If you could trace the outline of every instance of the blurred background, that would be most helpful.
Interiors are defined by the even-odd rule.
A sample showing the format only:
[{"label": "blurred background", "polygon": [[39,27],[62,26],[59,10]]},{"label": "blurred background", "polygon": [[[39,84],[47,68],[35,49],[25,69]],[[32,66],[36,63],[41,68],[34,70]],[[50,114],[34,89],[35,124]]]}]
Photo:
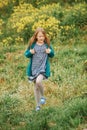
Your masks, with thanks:
[{"label": "blurred background", "polygon": [[[0,130],[87,130],[87,0],[0,0]],[[50,59],[51,67],[51,76],[48,81],[44,81],[43,83],[45,87],[45,96],[47,97],[47,101],[46,105],[42,107],[42,109],[39,114],[34,111],[35,105],[35,101],[33,91],[33,83],[28,83],[26,75],[26,70],[29,59],[24,57],[24,53],[28,45],[28,42],[37,27],[41,27],[45,29],[51,41],[51,45],[53,46],[55,53],[54,59]]]}]

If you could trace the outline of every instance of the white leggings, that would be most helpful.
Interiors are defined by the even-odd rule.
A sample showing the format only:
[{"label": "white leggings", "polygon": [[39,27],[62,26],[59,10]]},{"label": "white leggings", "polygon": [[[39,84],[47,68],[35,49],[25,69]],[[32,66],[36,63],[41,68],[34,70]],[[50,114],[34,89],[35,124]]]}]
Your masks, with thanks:
[{"label": "white leggings", "polygon": [[36,103],[37,106],[40,106],[40,98],[44,96],[44,89],[42,83],[42,79],[43,81],[44,77],[41,73],[36,79],[34,82],[35,86],[34,84],[34,91]]}]

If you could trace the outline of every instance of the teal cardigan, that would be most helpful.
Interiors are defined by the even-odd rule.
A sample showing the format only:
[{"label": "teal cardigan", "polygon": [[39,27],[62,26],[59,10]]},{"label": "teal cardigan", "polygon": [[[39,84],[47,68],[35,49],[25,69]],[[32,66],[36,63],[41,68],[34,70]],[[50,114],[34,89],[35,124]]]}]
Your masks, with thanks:
[{"label": "teal cardigan", "polygon": [[[28,58],[30,58],[27,69],[27,76],[32,76],[31,68],[32,66],[32,57],[33,55],[30,51],[30,49],[33,49],[36,43],[34,43],[30,46],[32,47],[30,47],[25,51],[24,55]],[[54,56],[54,51],[52,47],[50,46],[51,51],[48,55],[48,57],[46,63],[46,71],[45,76],[48,78],[50,75],[50,66],[49,57],[53,58],[52,57]],[[46,44],[46,45],[48,49],[48,44]]]}]

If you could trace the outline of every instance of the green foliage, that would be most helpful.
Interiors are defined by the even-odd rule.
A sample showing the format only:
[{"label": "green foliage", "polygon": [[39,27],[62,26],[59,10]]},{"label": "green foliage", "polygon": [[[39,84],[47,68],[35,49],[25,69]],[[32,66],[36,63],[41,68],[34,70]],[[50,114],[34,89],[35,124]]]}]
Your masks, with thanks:
[{"label": "green foliage", "polygon": [[[87,26],[86,27],[87,19],[87,5],[80,0],[60,0],[55,1],[45,0],[41,1],[33,0],[32,1],[28,0],[20,0],[10,1],[9,5],[7,0],[3,1],[5,6],[4,7],[1,1],[0,6],[0,54],[1,52],[0,59],[0,96],[0,129],[5,130],[13,129],[18,130],[62,130],[76,130],[76,128],[85,123],[87,119],[87,92],[86,94],[87,88],[87,44],[86,46],[87,38],[86,34]],[[24,58],[24,50],[26,49],[26,45],[23,45],[24,41],[26,43],[32,35],[36,27],[42,26],[50,37],[55,51],[55,57],[51,60],[50,58],[51,66],[51,75],[50,80],[46,82],[45,86],[46,90],[45,90],[47,98],[47,103],[44,107],[44,109],[42,105],[41,111],[37,112],[34,111],[34,101],[33,88],[31,83],[27,83],[26,74],[26,70],[28,59]]]},{"label": "green foliage", "polygon": [[61,35],[60,40],[62,41],[73,38],[73,37],[77,37],[80,33],[81,36],[82,33],[81,28],[85,26],[87,22],[87,10],[86,12],[87,8],[86,4],[77,4],[73,6],[68,9],[66,9],[63,15],[62,22],[60,24],[61,31]]},{"label": "green foliage", "polygon": [[71,9],[68,9],[64,12],[66,12],[64,16],[63,21],[61,24],[64,25],[74,25],[78,27],[82,27],[82,26],[86,25],[87,21],[87,10],[86,12],[87,8],[87,5],[85,4],[76,4],[78,5],[73,5],[75,6],[71,7]]},{"label": "green foliage", "polygon": [[[86,89],[86,77],[83,76],[85,75],[82,75],[83,71],[83,67],[84,63],[86,60],[87,59],[86,56],[87,55],[86,46],[82,47],[81,49],[77,47],[79,45],[75,45],[71,47],[72,46],[68,47],[66,46],[68,45],[64,46],[65,47],[61,49],[60,47],[58,48],[57,46],[55,47],[56,51],[55,59],[53,59],[51,69],[52,74],[52,78],[51,80],[56,83],[59,83],[57,84],[61,87],[62,86],[66,86],[67,88],[67,84],[70,86],[72,86],[76,88],[77,86],[77,90],[79,88],[85,89],[84,88]],[[79,94],[81,93],[79,90]],[[57,66],[56,68],[54,67]],[[82,79],[81,76],[83,77]],[[83,88],[81,87],[84,86]],[[71,93],[70,91],[69,93]]]},{"label": "green foliage", "polygon": [[[68,130],[72,129],[75,130],[75,129],[80,123],[84,123],[85,122],[85,118],[87,115],[87,107],[86,98],[84,97],[79,97],[75,99],[66,101],[63,106],[51,108],[47,108],[38,112],[33,111],[28,113],[29,112],[24,113],[26,112],[22,111],[22,116],[17,112],[16,114],[16,111],[12,112],[12,107],[14,107],[14,106],[15,99],[13,102],[8,96],[7,101],[5,98],[4,102],[1,102],[1,111],[2,109],[3,103],[5,103],[4,105],[4,109],[3,109],[5,113],[3,113],[1,122],[1,128],[4,129],[5,129],[6,125],[8,130],[9,127],[11,129],[14,125],[14,129],[18,124],[18,128],[16,127],[17,130],[25,129],[34,130],[34,129],[38,130],[42,129],[41,130],[47,129],[45,130]],[[2,123],[3,121],[5,125],[2,125]],[[11,124],[10,126],[8,125],[9,123]],[[7,112],[7,117],[6,115]],[[4,117],[5,115],[5,119]],[[16,104],[15,106],[16,107]]]},{"label": "green foliage", "polygon": [[17,108],[18,106],[19,104],[20,106],[20,101],[17,99],[10,96],[12,95],[5,95],[4,97],[0,99],[0,114],[1,112],[0,117],[0,126],[3,127],[7,122],[14,125],[17,125],[18,123],[21,119],[20,116],[21,118],[21,113],[19,113]]},{"label": "green foliage", "polygon": [[[50,80],[50,81],[46,88],[47,90],[47,99],[49,103],[52,102],[51,107],[47,106],[42,107],[40,112],[35,112],[34,107],[34,101],[32,84],[27,83],[26,79],[26,70],[27,62],[28,62],[23,56],[24,48],[26,48],[26,46],[15,46],[5,47],[1,49],[1,54],[2,52],[1,58],[4,62],[1,62],[1,67],[2,66],[0,70],[1,78],[0,83],[1,81],[1,88],[0,92],[3,94],[1,94],[0,103],[0,128],[5,130],[15,128],[13,129],[19,130],[26,129],[33,130],[36,128],[37,130],[41,129],[54,130],[68,130],[72,129],[75,130],[81,123],[85,123],[85,117],[87,114],[86,92],[87,89],[86,84],[86,76],[87,72],[83,72],[83,68],[84,64],[86,61],[86,57],[87,53],[85,44],[83,44],[79,46],[79,44],[71,46],[70,47],[66,45],[66,46],[62,45],[54,44],[55,54],[56,52],[54,59],[52,59],[51,64],[51,70],[52,74]],[[62,102],[63,106],[61,106],[61,103],[57,103],[57,101],[58,101]],[[26,91],[26,86],[28,86],[28,88]],[[50,84],[54,82],[56,84]],[[7,95],[5,91],[5,90],[7,90]],[[22,90],[23,86],[25,88]],[[27,101],[26,105],[25,101]],[[49,87],[52,86],[52,88]],[[56,106],[54,104],[55,102]],[[22,86],[19,85],[21,84]],[[79,97],[81,96],[82,98]]]},{"label": "green foliage", "polygon": [[[86,9],[87,7],[85,3],[81,3],[70,5],[61,6],[59,3],[46,4],[46,5],[41,4],[43,6],[41,6],[38,8],[37,8],[33,6],[29,3],[27,3],[21,0],[22,1],[18,2],[20,4],[15,3],[16,1],[14,3],[10,3],[8,6],[11,4],[12,11],[7,13],[8,15],[8,17],[1,16],[1,20],[0,28],[1,26],[0,37],[0,44],[5,45],[3,46],[8,46],[12,44],[21,44],[28,42],[29,39],[32,35],[36,28],[40,26],[44,28],[46,31],[51,40],[54,41],[55,39],[59,41],[60,42],[66,41],[75,37],[81,36],[82,35],[83,37],[83,28],[86,28],[87,19],[87,13]],[[39,3],[36,1],[37,4],[40,4],[40,2]],[[84,31],[84,33],[86,33],[86,29]],[[45,2],[47,1],[42,1]]]},{"label": "green foliage", "polygon": [[86,0],[42,0],[44,1],[38,0],[31,0],[33,1],[29,0],[15,0],[16,5],[19,5],[19,3],[25,3],[23,2],[28,3],[29,3],[36,7],[40,7],[44,5],[55,3],[60,3],[62,5],[67,4],[67,3],[71,5],[75,3],[87,2]]},{"label": "green foliage", "polygon": [[57,110],[56,112],[52,112],[52,115],[50,116],[53,116],[52,122],[54,122],[56,124],[54,128],[55,130],[58,129],[63,129],[61,130],[65,129],[66,130],[77,127],[79,124],[80,123],[81,123],[87,113],[85,112],[87,112],[86,108],[87,104],[84,103],[86,103],[86,99],[82,99],[79,98],[71,100],[67,102],[66,101],[63,108],[55,109]]}]

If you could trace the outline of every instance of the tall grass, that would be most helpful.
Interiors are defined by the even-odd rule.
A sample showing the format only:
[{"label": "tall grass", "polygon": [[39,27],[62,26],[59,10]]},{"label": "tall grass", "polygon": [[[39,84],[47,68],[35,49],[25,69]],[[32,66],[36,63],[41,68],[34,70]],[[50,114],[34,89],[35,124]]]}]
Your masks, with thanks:
[{"label": "tall grass", "polygon": [[19,112],[18,107],[17,105],[19,104],[16,99],[14,102],[11,97],[7,96],[9,97],[4,97],[2,100],[2,102],[0,102],[1,114],[0,119],[1,117],[0,124],[0,128],[3,130],[15,129],[16,130],[50,130],[71,130],[71,129],[75,130],[81,123],[85,123],[87,116],[87,105],[86,98],[84,97],[79,97],[72,100],[66,101],[63,106],[57,107],[48,107],[38,112],[33,111],[29,112],[30,111],[24,112],[26,111]]},{"label": "tall grass", "polygon": [[[76,0],[69,1],[64,0],[60,1],[60,0],[51,1],[49,0],[45,0],[37,2],[36,0],[31,1],[29,0],[22,0],[23,3],[32,3],[37,9],[33,7],[33,10],[28,10],[28,4],[21,4],[21,8],[19,10],[19,3],[22,1],[16,0],[14,3],[10,1],[8,5],[0,8],[0,15],[1,21],[0,19],[1,24],[0,25],[1,29],[0,34],[0,75],[0,130],[82,130],[86,128],[87,120],[87,43],[87,35],[86,37],[87,31],[87,24],[86,26],[87,17],[86,13],[87,5],[85,4],[86,0],[83,2],[80,0],[76,1]],[[38,112],[35,111],[35,102],[33,90],[33,83],[29,83],[27,79],[26,72],[27,65],[30,60],[24,57],[24,52],[27,46],[23,44],[23,37],[25,38],[24,41],[28,40],[29,37],[32,33],[32,25],[33,27],[32,18],[36,22],[37,16],[43,16],[42,18],[43,20],[45,16],[48,19],[47,11],[50,17],[54,17],[59,21],[59,27],[52,26],[54,29],[54,33],[52,27],[51,29],[52,33],[55,37],[52,41],[52,44],[55,51],[55,55],[53,59],[50,59],[51,67],[51,77],[47,80],[43,82],[45,94],[47,100],[45,106],[42,106],[40,111]],[[19,26],[22,17],[27,16],[25,11],[30,11],[30,15],[28,12],[29,17],[26,18],[32,22],[26,24],[26,19],[23,23],[26,25],[22,33],[18,33],[9,23],[9,19],[14,15],[17,20],[12,17],[13,26],[18,20],[18,25],[17,27],[21,27],[21,23]],[[49,26],[52,22],[47,25],[42,26],[44,27],[48,27],[47,32],[49,28]],[[61,4],[52,5],[52,3],[59,2]],[[14,13],[14,7],[19,11]],[[55,29],[58,35],[57,36],[54,34]],[[60,29],[60,33],[57,32],[58,27]],[[21,14],[21,12],[25,13],[25,15]],[[19,13],[21,17],[19,19]],[[35,15],[32,13],[35,12]]]},{"label": "tall grass", "polygon": [[50,59],[51,65],[51,76],[48,81],[44,81],[43,83],[45,87],[45,95],[47,98],[47,103],[42,109],[39,113],[36,113],[34,109],[35,107],[35,103],[33,89],[33,85],[32,83],[28,83],[26,75],[26,69],[28,61],[29,60],[24,57],[24,51],[26,48],[25,44],[19,47],[19,46],[5,47],[0,50],[2,54],[0,60],[0,66],[1,64],[0,72],[1,76],[0,81],[0,113],[1,111],[0,118],[0,129],[5,130],[13,129],[18,130],[23,130],[21,129],[28,130],[45,130],[43,129],[50,130],[69,130],[73,129],[75,130],[81,123],[85,123],[87,114],[87,105],[86,101],[87,99],[86,95],[87,89],[87,71],[83,71],[84,64],[86,61],[86,57],[87,53],[86,48],[86,44],[83,44],[79,46],[79,44],[65,45],[60,45],[57,43],[55,44],[53,44],[53,45],[55,52],[55,57],[52,59]]}]

